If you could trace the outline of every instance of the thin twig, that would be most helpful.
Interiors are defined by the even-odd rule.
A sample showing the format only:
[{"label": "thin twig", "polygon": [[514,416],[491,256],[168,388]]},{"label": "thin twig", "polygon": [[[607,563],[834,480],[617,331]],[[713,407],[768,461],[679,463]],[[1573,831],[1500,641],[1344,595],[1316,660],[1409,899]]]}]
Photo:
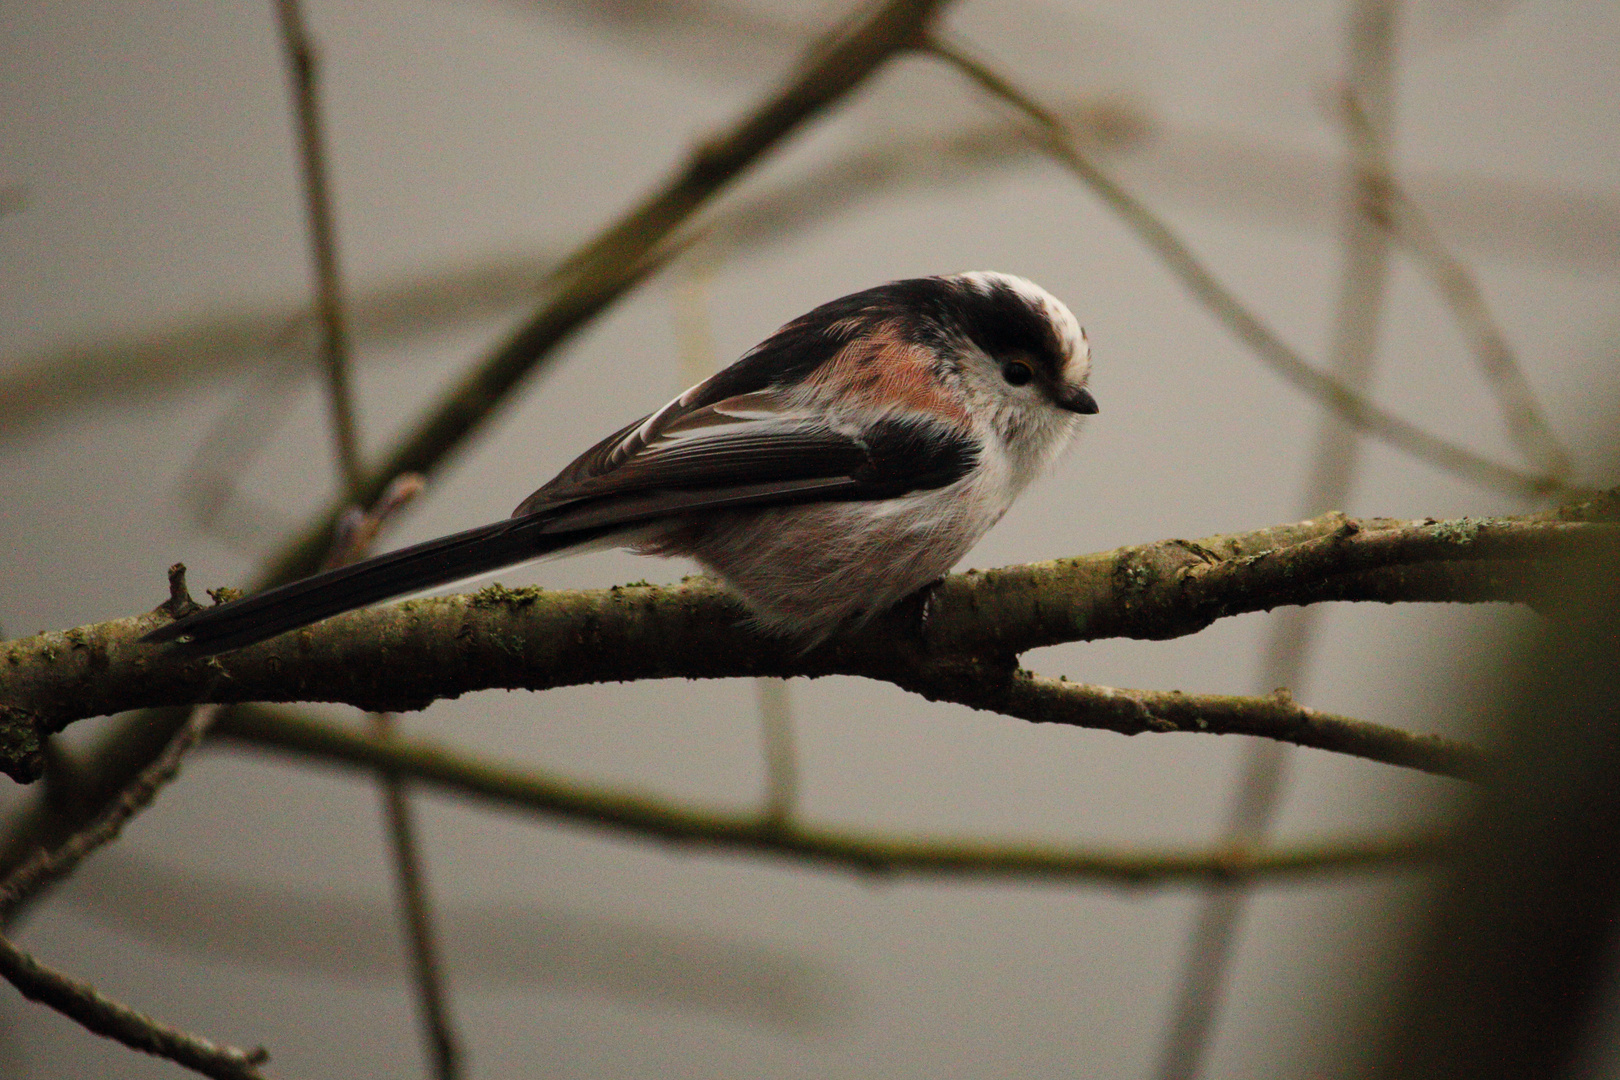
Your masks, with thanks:
[{"label": "thin twig", "polygon": [[[1394,47],[1396,12],[1393,0],[1352,0],[1349,33],[1348,95],[1368,107],[1361,138],[1352,140],[1346,187],[1349,201],[1343,214],[1344,262],[1328,366],[1329,374],[1360,395],[1370,392],[1389,266],[1387,183],[1394,111]],[[1204,895],[1194,916],[1178,992],[1161,1049],[1157,1076],[1162,1080],[1191,1080],[1198,1076],[1214,1034],[1249,895],[1243,888],[1217,888]],[[1264,843],[1282,799],[1293,754],[1290,745],[1258,738],[1245,744],[1238,783],[1231,799],[1223,840],[1244,850]],[[1347,505],[1359,457],[1359,431],[1331,412],[1322,412],[1304,488],[1302,515]],[[1320,621],[1320,607],[1308,606],[1274,612],[1262,660],[1260,691],[1283,687],[1301,690]]]},{"label": "thin twig", "polygon": [[1391,224],[1397,238],[1415,258],[1448,306],[1470,345],[1477,364],[1501,409],[1509,435],[1530,460],[1549,475],[1565,481],[1574,468],[1568,451],[1558,439],[1514,355],[1514,351],[1494,319],[1480,289],[1466,265],[1449,252],[1427,218],[1402,187],[1391,187]]},{"label": "thin twig", "polygon": [[[404,780],[397,771],[382,767],[377,773],[384,823],[396,876],[416,999],[436,1080],[453,1080],[460,1074],[461,1048],[450,1014],[448,992],[422,856]],[[417,474],[405,474],[395,479],[369,512],[353,506],[339,524],[326,565],[329,569],[345,565],[366,557],[386,520],[407,506],[425,487],[425,480]],[[385,741],[394,735],[395,719],[391,713],[379,712],[370,714],[374,738]]]},{"label": "thin twig", "polygon": [[[37,961],[5,937],[0,937],[0,973],[27,997],[45,1004],[94,1032],[145,1052],[166,1058],[209,1076],[229,1080],[260,1077],[257,1067],[269,1059],[262,1047],[251,1051],[217,1045],[146,1016]],[[130,819],[150,804],[160,789],[177,775],[182,758],[202,740],[222,709],[217,705],[198,705],[165,748],[99,815],[52,852],[40,851],[16,868],[0,886],[0,917],[9,918],[19,906],[48,885],[66,876],[90,853],[115,838]]]},{"label": "thin twig", "polygon": [[[434,1074],[439,1080],[451,1080],[460,1074],[461,1051],[458,1037],[449,1012],[448,992],[412,809],[402,773],[386,766],[378,768],[386,829],[389,837],[410,948],[410,957],[417,998],[432,1059]],[[373,714],[373,739],[381,743],[396,738],[392,714]]]},{"label": "thin twig", "polygon": [[[344,565],[364,556],[387,517],[411,500],[423,487],[422,477],[414,473],[397,474],[370,513],[361,511],[365,480],[358,449],[358,431],[349,379],[349,354],[319,105],[316,49],[306,29],[298,0],[276,0],[294,86],[313,254],[317,277],[317,303],[331,419],[345,489],[355,512],[344,518],[347,528],[336,529],[326,561],[329,568]],[[417,998],[437,1080],[453,1080],[458,1074],[459,1051],[451,1020],[419,850],[404,786],[396,774],[384,770],[379,776],[385,824],[399,887]],[[392,726],[389,716],[377,715],[374,720],[380,734]]]},{"label": "thin twig", "polygon": [[[1562,481],[1572,473],[1571,455],[1558,439],[1468,266],[1451,253],[1422,209],[1396,177],[1386,158],[1378,157],[1375,162],[1378,171],[1368,175],[1368,183],[1378,185],[1383,212],[1373,219],[1406,248],[1452,313],[1503,416],[1510,437],[1533,464]],[[1358,156],[1366,156],[1379,141],[1361,94],[1352,89],[1344,95],[1343,105],[1347,131]]]},{"label": "thin twig", "polygon": [[511,768],[420,739],[378,739],[284,709],[249,707],[233,711],[218,731],[219,737],[337,765],[364,769],[389,768],[428,785],[518,809],[698,847],[789,858],[858,872],[1010,877],[1068,877],[1120,884],[1149,884],[1289,878],[1315,873],[1391,867],[1428,862],[1444,854],[1445,840],[1435,835],[1324,843],[1265,851],[1089,850],[1035,843],[963,838],[941,839],[901,838],[794,822],[789,829],[762,813],[686,805],[641,794],[593,787],[539,772]]},{"label": "thin twig", "polygon": [[131,818],[151,804],[158,791],[177,775],[182,758],[200,742],[222,709],[218,704],[201,704],[190,710],[188,718],[160,754],[93,819],[53,851],[38,850],[33,857],[13,870],[0,885],[0,920],[8,920],[20,904],[43,888],[71,873],[84,857],[116,837]]},{"label": "thin twig", "polygon": [[1080,152],[1057,117],[957,45],[933,36],[926,49],[957,68],[993,96],[1018,109],[1037,124],[1039,143],[1080,178],[1148,244],[1191,293],[1280,376],[1357,428],[1421,460],[1481,486],[1520,495],[1541,496],[1565,490],[1566,486],[1558,477],[1526,472],[1494,461],[1440,437],[1373,404],[1340,381],[1318,370],[1287,344],[1199,261],[1188,245],[1138,199]]},{"label": "thin twig", "polygon": [[275,0],[292,85],[311,245],[317,288],[317,315],[321,330],[321,351],[339,467],[349,499],[359,501],[364,475],[360,459],[354,404],[349,375],[349,353],[336,246],[336,236],[320,107],[317,50],[305,26],[299,0]]},{"label": "thin twig", "polygon": [[323,569],[332,569],[350,564],[366,557],[383,527],[390,518],[402,510],[426,489],[426,480],[418,474],[404,474],[393,479],[370,511],[353,506],[341,519],[334,533],[332,549],[323,564]]},{"label": "thin twig", "polygon": [[93,1032],[130,1047],[169,1060],[217,1080],[262,1080],[264,1074],[257,1068],[268,1061],[269,1055],[262,1047],[249,1050],[217,1044],[158,1021],[98,992],[94,987],[71,978],[43,964],[0,935],[0,973],[25,996],[53,1008]]}]

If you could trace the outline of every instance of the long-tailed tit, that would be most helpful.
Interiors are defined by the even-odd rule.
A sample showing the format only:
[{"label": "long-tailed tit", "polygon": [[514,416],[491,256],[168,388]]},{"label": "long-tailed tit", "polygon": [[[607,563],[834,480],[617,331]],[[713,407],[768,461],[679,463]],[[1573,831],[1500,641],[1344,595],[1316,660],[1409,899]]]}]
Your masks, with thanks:
[{"label": "long-tailed tit", "polygon": [[1016,496],[1059,454],[1096,402],[1086,388],[1090,364],[1085,335],[1066,305],[1026,279],[989,271],[891,282],[831,301],[788,323],[732,365],[595,445],[518,506],[511,518],[375,557],[189,615],[145,636],[149,642],[183,640],[192,652],[210,654],[242,647],[351,609],[466,579],[564,550],[624,546],[644,554],[691,557],[731,587],[762,630],[811,644],[887,609],[945,573],[1003,516]]}]

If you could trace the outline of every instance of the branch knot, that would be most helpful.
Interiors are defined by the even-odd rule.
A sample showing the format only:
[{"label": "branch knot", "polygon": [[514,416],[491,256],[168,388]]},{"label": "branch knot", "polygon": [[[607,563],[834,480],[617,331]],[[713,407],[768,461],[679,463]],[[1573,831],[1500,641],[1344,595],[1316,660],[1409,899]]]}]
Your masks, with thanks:
[{"label": "branch knot", "polygon": [[184,563],[176,562],[168,569],[169,597],[155,609],[167,613],[171,618],[176,620],[201,609],[189,594],[186,579],[187,568]]}]

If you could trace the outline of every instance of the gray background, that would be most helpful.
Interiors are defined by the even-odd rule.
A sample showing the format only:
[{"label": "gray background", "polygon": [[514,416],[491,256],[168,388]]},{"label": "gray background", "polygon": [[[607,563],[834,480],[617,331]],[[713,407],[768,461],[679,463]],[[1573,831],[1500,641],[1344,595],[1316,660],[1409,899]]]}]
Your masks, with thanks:
[{"label": "gray background", "polygon": [[[700,856],[428,796],[418,802],[471,1076],[914,1077],[1145,1076],[1155,1058],[1195,897],[1188,890],[867,880],[745,858]],[[1101,408],[1070,455],[967,559],[983,567],[1292,520],[1318,411],[1259,366],[1088,193],[1050,164],[1033,160],[856,200],[797,234],[654,280],[587,330],[462,453],[387,538],[399,544],[500,517],[583,447],[687,384],[676,326],[697,298],[727,361],[787,319],[832,296],[891,278],[982,267],[1028,275],[1067,301],[1090,332]],[[311,3],[308,18],[322,47],[343,265],[355,292],[452,266],[565,251],[665,177],[682,153],[781,79],[825,3],[434,3]],[[305,235],[281,58],[269,4],[61,2],[0,8],[0,370],[15,375],[56,354],[222,315],[289,308],[308,295]],[[371,785],[245,752],[208,750],[112,850],[29,919],[22,944],[154,1014],[216,1038],[271,1047],[277,1076],[415,1076],[422,1068]],[[1614,397],[1620,221],[1620,8],[1609,2],[1409,4],[1402,24],[1396,161],[1480,281],[1584,481],[1596,484]],[[966,1],[950,21],[984,52],[1052,100],[1109,100],[1151,119],[1153,137],[1110,163],[1299,349],[1324,356],[1339,273],[1341,131],[1327,107],[1344,55],[1342,3]],[[329,499],[336,483],[315,380],[263,380],[256,360],[224,362],[191,384],[129,390],[0,431],[1,627],[15,635],[144,611],[163,598],[165,566],[187,561],[194,588],[243,581],[284,530]],[[914,699],[886,685],[830,679],[793,685],[806,819],[886,830],[1114,845],[1203,843],[1217,837],[1240,748],[1234,740],[1054,730]],[[687,800],[749,806],[762,792],[755,686],[744,680],[475,695],[408,718],[406,728],[509,760]],[[1265,890],[1251,912],[1208,1076],[1346,1075],[1420,875],[1321,880]],[[1300,699],[1314,706],[1414,729],[1469,734],[1508,610],[1334,607]],[[1517,460],[1454,326],[1423,279],[1396,260],[1376,397],[1403,415],[1501,460]],[[736,198],[771,192],[852,151],[1001,116],[940,65],[906,59],[739,187]],[[1114,685],[1253,693],[1265,617],[1251,615],[1177,642],[1070,645],[1026,657],[1035,670]],[[1278,832],[1285,838],[1361,834],[1435,819],[1452,785],[1308,751],[1299,756]],[[409,338],[361,340],[357,381],[365,446],[378,452],[520,309]],[[0,1075],[23,1077],[181,1074],[102,1041],[0,990]],[[205,534],[179,494],[191,458],[250,393],[274,427],[242,478],[258,526]],[[1413,518],[1529,509],[1373,445],[1347,511]],[[561,588],[677,578],[691,568],[607,553],[549,563],[500,578]],[[670,27],[653,17],[684,8],[697,20]]]}]

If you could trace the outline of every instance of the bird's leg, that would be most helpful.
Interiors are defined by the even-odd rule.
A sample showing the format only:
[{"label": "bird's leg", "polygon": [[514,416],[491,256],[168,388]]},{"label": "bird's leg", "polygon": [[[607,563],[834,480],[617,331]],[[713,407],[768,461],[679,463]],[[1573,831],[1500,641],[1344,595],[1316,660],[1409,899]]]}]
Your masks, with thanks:
[{"label": "bird's leg", "polygon": [[917,625],[918,638],[926,642],[934,607],[934,595],[937,588],[946,580],[943,575],[934,579],[923,586],[912,595],[917,599],[919,606]]}]

